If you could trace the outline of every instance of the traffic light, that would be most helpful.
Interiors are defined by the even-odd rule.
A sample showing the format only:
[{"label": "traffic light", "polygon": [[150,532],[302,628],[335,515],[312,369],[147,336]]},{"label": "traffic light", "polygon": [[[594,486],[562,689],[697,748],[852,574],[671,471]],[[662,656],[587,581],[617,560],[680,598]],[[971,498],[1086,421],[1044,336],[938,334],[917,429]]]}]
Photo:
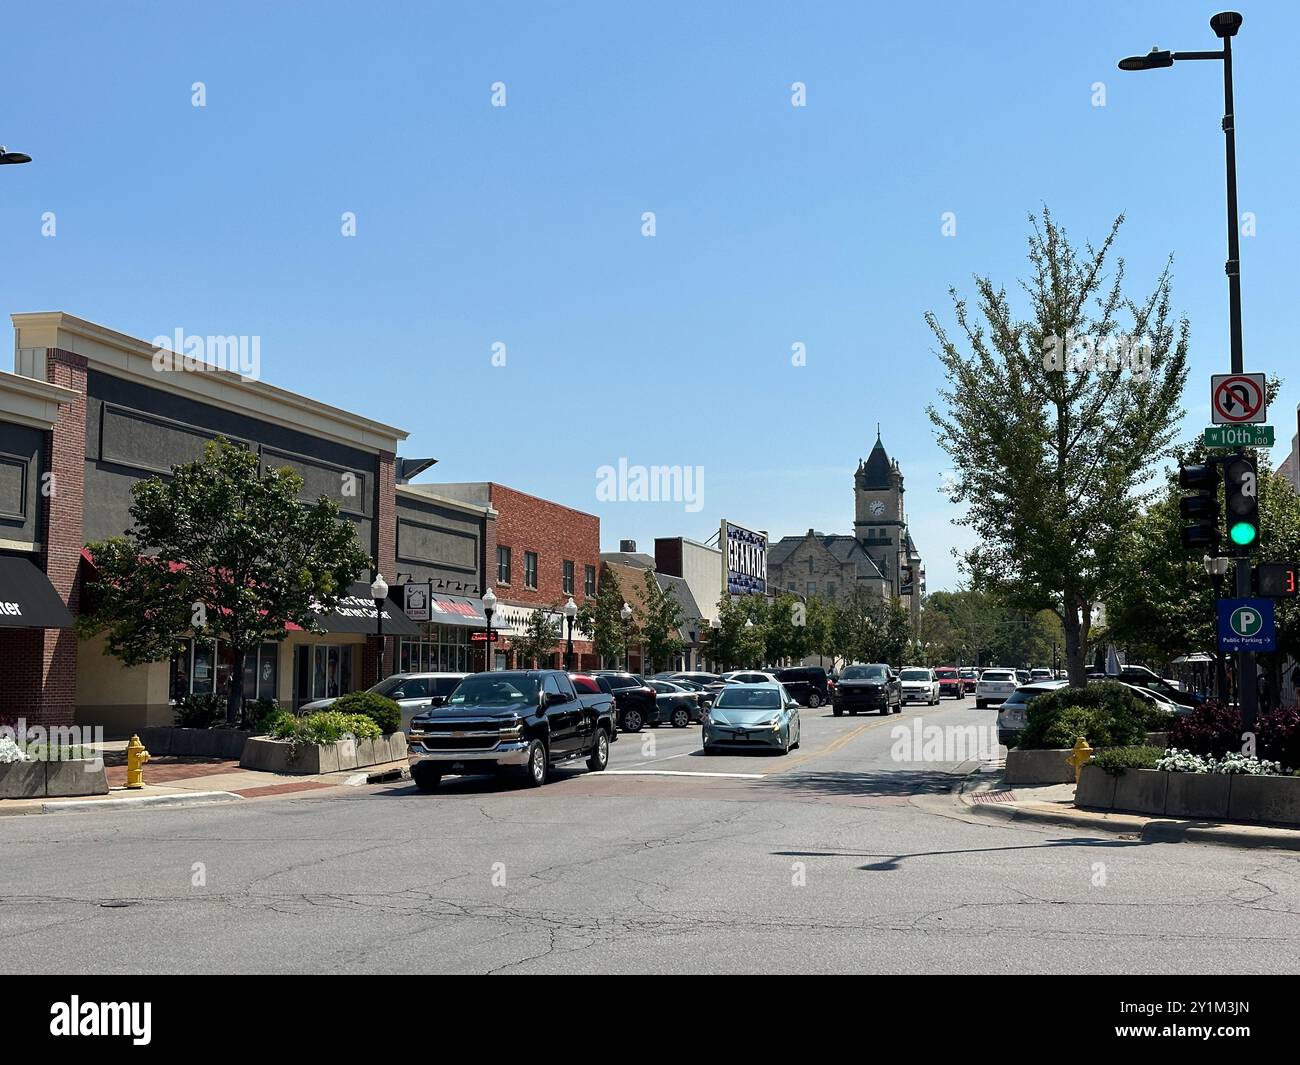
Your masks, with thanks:
[{"label": "traffic light", "polygon": [[1179,504],[1180,517],[1192,523],[1182,528],[1181,537],[1183,546],[1188,549],[1217,551],[1219,542],[1219,518],[1217,493],[1218,469],[1211,463],[1180,466],[1179,483],[1181,487],[1192,490],[1194,494],[1181,498]]},{"label": "traffic light", "polygon": [[1248,548],[1256,544],[1259,535],[1258,512],[1258,482],[1256,465],[1253,459],[1241,456],[1231,456],[1224,461],[1225,507],[1228,538],[1233,545],[1240,548]]}]

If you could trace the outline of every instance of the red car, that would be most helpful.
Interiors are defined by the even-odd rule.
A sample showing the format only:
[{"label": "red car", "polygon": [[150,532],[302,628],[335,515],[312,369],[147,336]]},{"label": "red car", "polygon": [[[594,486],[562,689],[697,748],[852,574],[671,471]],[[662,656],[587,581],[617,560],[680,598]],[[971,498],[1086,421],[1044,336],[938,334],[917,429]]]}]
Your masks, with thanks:
[{"label": "red car", "polygon": [[965,684],[956,667],[939,667],[934,671],[940,687],[940,698],[947,695],[960,699],[965,699]]}]

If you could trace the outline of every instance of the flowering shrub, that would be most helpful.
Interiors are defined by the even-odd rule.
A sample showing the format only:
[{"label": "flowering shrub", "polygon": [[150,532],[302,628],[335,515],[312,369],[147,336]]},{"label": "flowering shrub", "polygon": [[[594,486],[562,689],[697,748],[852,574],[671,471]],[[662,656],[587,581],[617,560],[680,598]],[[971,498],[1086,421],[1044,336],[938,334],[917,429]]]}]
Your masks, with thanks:
[{"label": "flowering shrub", "polygon": [[381,731],[371,718],[360,714],[346,714],[331,710],[326,710],[297,717],[286,712],[277,716],[271,724],[270,735],[274,738],[299,743],[324,745],[334,743],[349,735],[359,739],[374,739],[380,737]]},{"label": "flowering shrub", "polygon": [[1280,761],[1286,766],[1300,767],[1300,707],[1291,706],[1274,709],[1260,715],[1257,725],[1258,744],[1261,755]]},{"label": "flowering shrub", "polygon": [[1240,752],[1243,744],[1240,712],[1216,700],[1209,700],[1187,715],[1177,719],[1168,732],[1171,747],[1195,754],[1220,758],[1231,752]]},{"label": "flowering shrub", "polygon": [[1154,769],[1173,772],[1260,775],[1283,775],[1283,768],[1279,762],[1258,759],[1231,752],[1219,761],[1212,756],[1201,756],[1185,750],[1170,747],[1155,765]]},{"label": "flowering shrub", "polygon": [[29,760],[27,754],[17,744],[14,740],[8,737],[0,737],[0,764],[5,764]]}]

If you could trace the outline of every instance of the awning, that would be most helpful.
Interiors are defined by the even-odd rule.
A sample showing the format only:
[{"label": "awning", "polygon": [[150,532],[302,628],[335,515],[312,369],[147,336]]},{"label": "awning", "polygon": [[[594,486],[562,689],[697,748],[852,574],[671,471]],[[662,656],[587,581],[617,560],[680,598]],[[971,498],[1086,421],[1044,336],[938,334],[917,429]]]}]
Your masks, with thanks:
[{"label": "awning", "polygon": [[72,628],[73,619],[65,604],[53,587],[45,573],[27,558],[14,556],[0,556],[0,626],[34,628]]},{"label": "awning", "polygon": [[[374,601],[370,594],[370,584],[359,582],[349,587],[348,594],[340,598],[336,608],[328,614],[314,615],[315,621],[328,632],[376,635],[377,619]],[[390,599],[386,605],[383,617],[383,635],[415,636],[419,634],[421,629]]]},{"label": "awning", "polygon": [[486,617],[481,599],[438,593],[434,593],[430,603],[430,619],[432,623],[482,629],[486,629]]}]

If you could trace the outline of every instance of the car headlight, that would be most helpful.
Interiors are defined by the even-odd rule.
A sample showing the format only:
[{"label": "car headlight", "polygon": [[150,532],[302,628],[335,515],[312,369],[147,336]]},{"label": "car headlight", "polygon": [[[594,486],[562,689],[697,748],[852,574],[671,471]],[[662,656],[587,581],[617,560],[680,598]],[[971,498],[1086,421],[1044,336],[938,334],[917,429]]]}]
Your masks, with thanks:
[{"label": "car headlight", "polygon": [[770,723],[771,729],[775,731],[779,730],[782,725],[782,720],[780,716],[776,716]]},{"label": "car headlight", "polygon": [[522,739],[522,723],[519,719],[515,719],[507,724],[502,726],[500,730],[500,739],[508,742],[517,741]]}]

